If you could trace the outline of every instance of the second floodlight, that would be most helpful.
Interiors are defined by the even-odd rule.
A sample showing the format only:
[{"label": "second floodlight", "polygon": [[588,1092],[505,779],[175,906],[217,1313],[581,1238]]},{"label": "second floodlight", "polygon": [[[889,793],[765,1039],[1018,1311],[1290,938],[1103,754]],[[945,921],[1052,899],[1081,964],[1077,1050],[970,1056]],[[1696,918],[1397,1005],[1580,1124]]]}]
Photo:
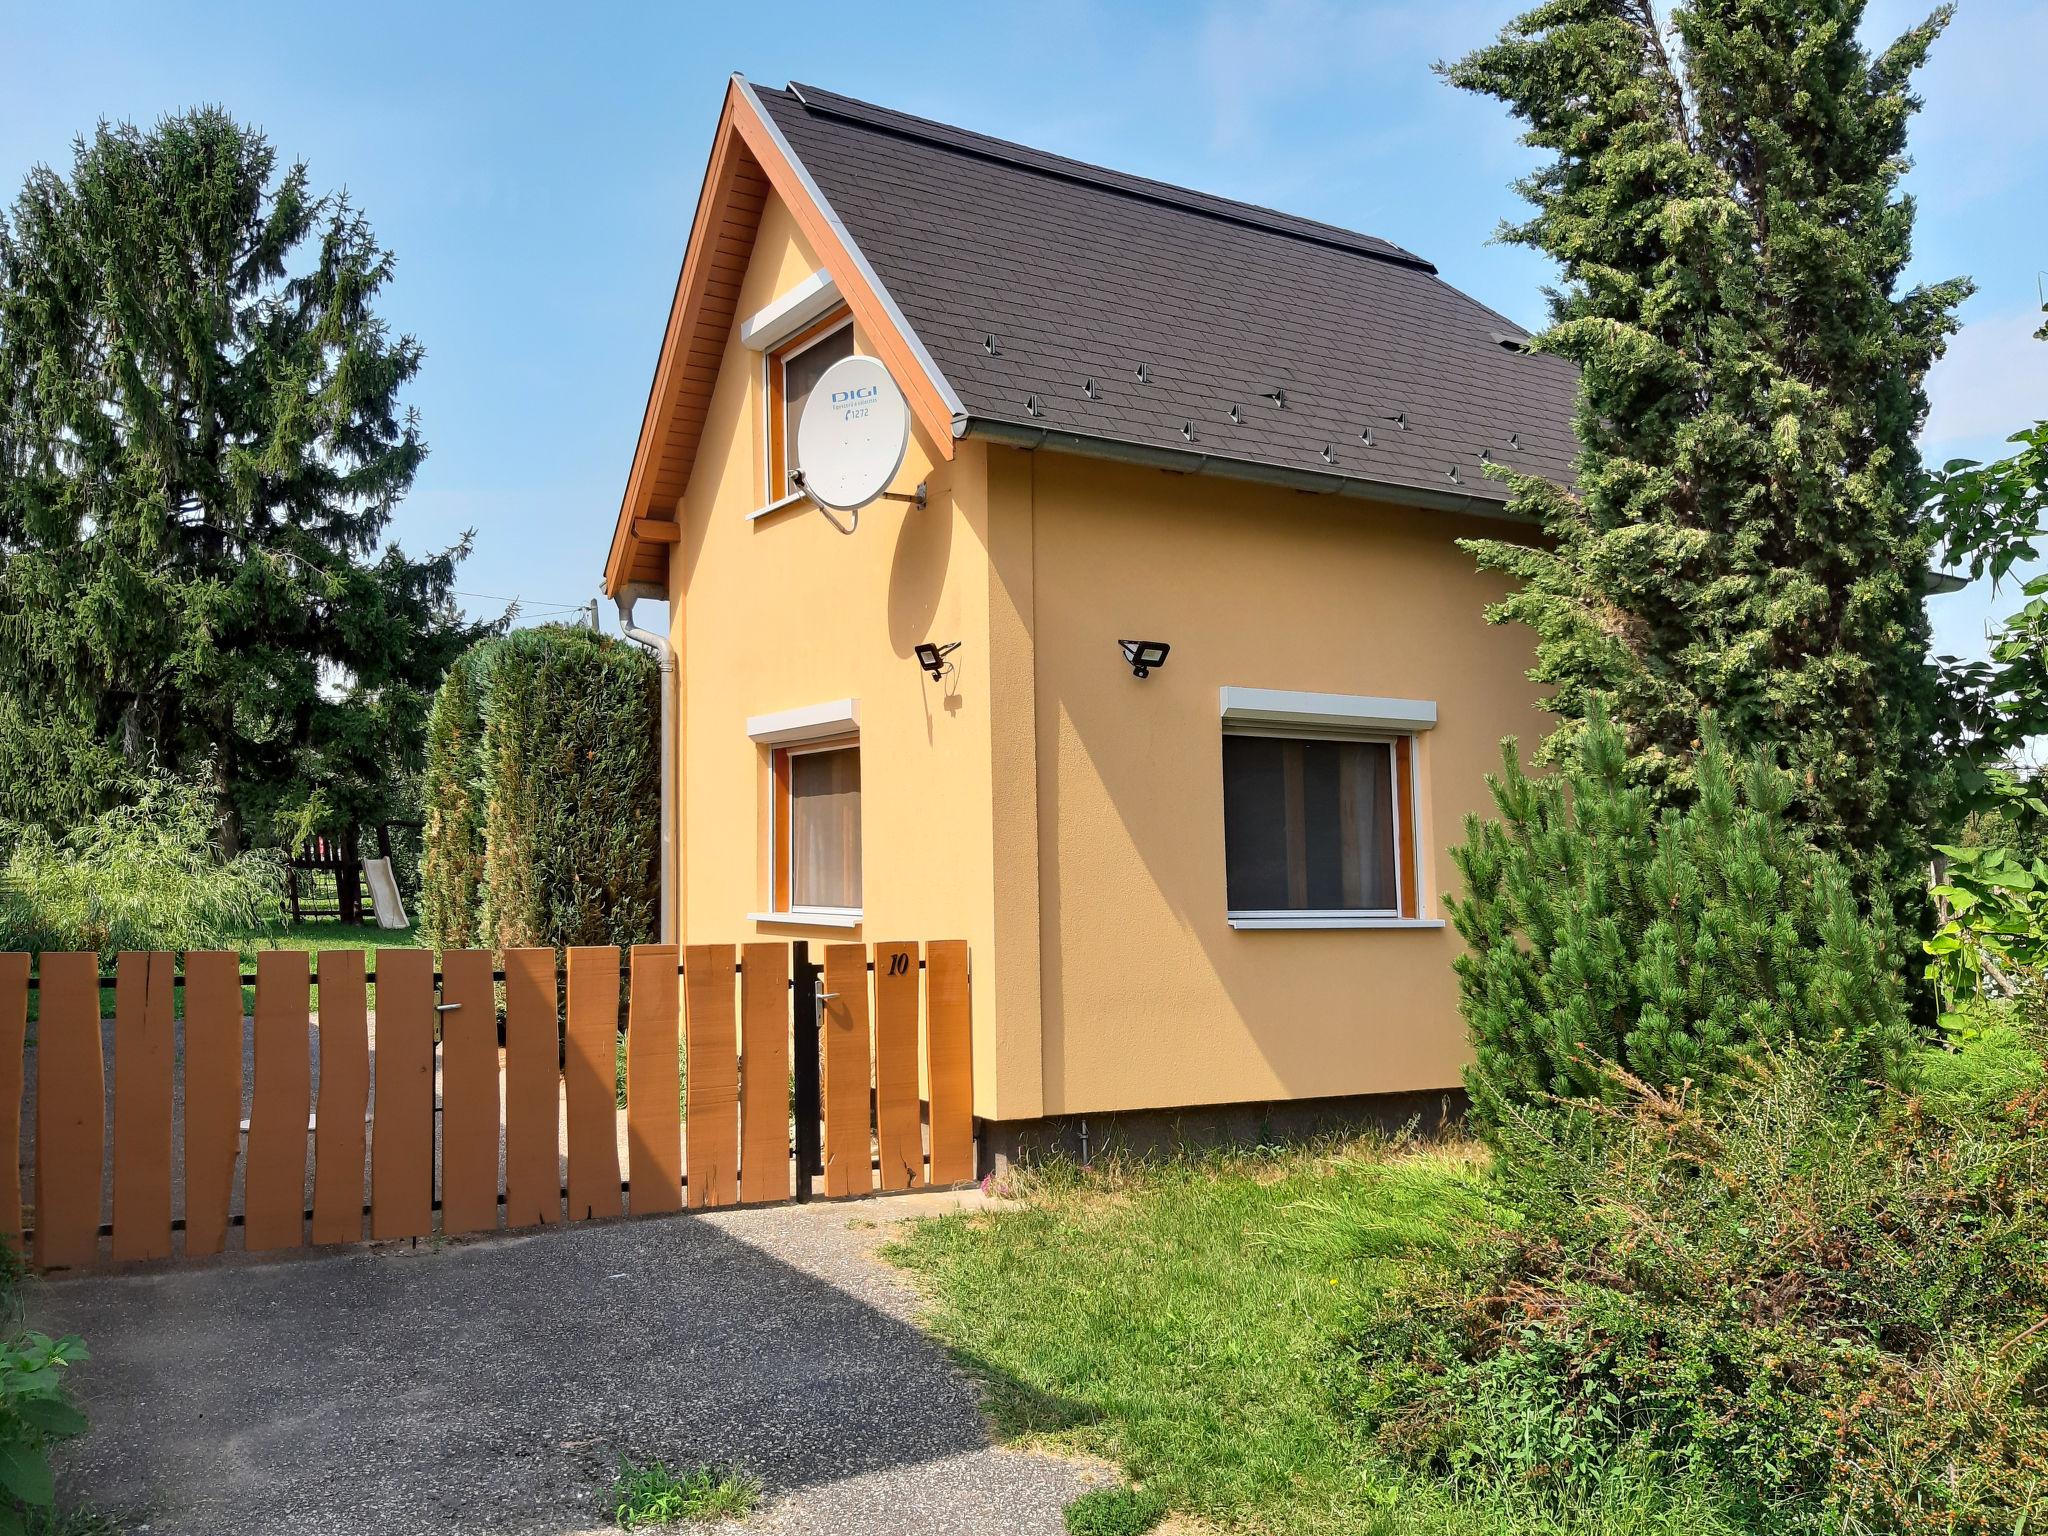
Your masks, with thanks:
[{"label": "second floodlight", "polygon": [[1164,664],[1170,649],[1169,643],[1138,640],[1119,640],[1125,663],[1131,666],[1134,676],[1141,679],[1147,677],[1152,669]]},{"label": "second floodlight", "polygon": [[919,664],[935,680],[942,678],[947,668],[946,656],[958,648],[961,642],[955,641],[942,646],[929,642],[916,643],[914,653]]}]

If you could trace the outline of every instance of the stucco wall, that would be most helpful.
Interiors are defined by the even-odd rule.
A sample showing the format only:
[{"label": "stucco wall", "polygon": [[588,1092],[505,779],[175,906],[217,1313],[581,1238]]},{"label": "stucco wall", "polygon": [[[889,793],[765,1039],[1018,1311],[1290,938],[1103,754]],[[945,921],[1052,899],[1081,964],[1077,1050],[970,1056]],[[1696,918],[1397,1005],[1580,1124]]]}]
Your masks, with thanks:
[{"label": "stucco wall", "polygon": [[[1486,625],[1481,608],[1503,589],[1451,541],[1460,533],[1500,534],[1504,525],[1053,454],[991,450],[993,481],[1011,459],[1029,483],[1033,528],[1045,1114],[1443,1088],[1456,1084],[1465,1056],[1451,964],[1459,943],[1452,930],[1235,931],[1226,922],[1219,689],[1225,685],[1436,700],[1440,724],[1420,737],[1417,765],[1424,917],[1436,917],[1455,872],[1445,851],[1468,811],[1488,808],[1483,776],[1497,765],[1500,737],[1542,735],[1525,631]],[[1173,646],[1168,664],[1141,682],[1121,663],[1118,638],[1163,639]]]},{"label": "stucco wall", "polygon": [[[977,1112],[1011,1117],[1039,1112],[1037,1035],[1000,1037],[994,1025],[1007,987],[1036,1020],[1036,891],[1010,880],[1008,953],[997,944],[995,794],[1031,806],[1030,750],[994,751],[990,699],[1000,689],[1029,703],[1029,648],[989,547],[985,454],[973,443],[944,463],[916,427],[898,488],[927,480],[929,507],[882,501],[863,510],[857,535],[843,537],[807,504],[748,520],[763,503],[761,355],[741,345],[736,324],[724,358],[690,486],[678,509],[683,535],[671,563],[671,636],[680,658],[680,931],[690,943],[805,937],[813,942],[967,938],[974,968]],[[748,920],[769,907],[769,753],[746,737],[748,717],[847,697],[860,701],[863,782],[864,926],[852,931]],[[820,264],[784,207],[770,199],[736,311],[743,320],[817,270]],[[914,661],[914,644],[962,640],[950,677],[933,683]],[[991,671],[1001,664],[1015,674],[1006,684]],[[1017,931],[1018,902],[1030,919]]]},{"label": "stucco wall", "polygon": [[[740,345],[736,326],[722,365],[671,563],[672,636],[680,658],[680,925],[686,942],[966,937],[974,969],[976,1113],[999,1118],[1440,1088],[1455,1084],[1463,1057],[1448,931],[1233,931],[1225,920],[1219,687],[1229,685],[1435,699],[1441,724],[1422,738],[1417,760],[1425,916],[1454,875],[1443,849],[1484,793],[1502,734],[1539,735],[1525,634],[1485,626],[1480,609],[1501,590],[1451,540],[1503,525],[964,441],[947,463],[917,428],[898,486],[928,481],[929,508],[877,502],[847,538],[806,505],[749,520],[764,500],[761,355]],[[860,700],[865,925],[853,931],[750,920],[769,907],[769,752],[746,738],[747,717],[848,697]],[[770,199],[736,312],[749,316],[820,265],[783,206]],[[1119,637],[1169,640],[1170,663],[1140,683],[1119,660]],[[943,684],[925,677],[911,649],[922,640],[963,642]]]}]

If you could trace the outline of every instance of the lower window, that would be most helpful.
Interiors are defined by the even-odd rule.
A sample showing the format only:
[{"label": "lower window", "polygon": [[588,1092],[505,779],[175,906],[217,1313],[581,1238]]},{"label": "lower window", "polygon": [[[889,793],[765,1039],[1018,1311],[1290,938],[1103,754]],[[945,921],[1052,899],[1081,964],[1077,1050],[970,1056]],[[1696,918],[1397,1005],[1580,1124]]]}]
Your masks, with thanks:
[{"label": "lower window", "polygon": [[858,913],[862,902],[861,777],[858,744],[844,744],[778,749],[774,755],[776,798],[775,835],[775,909],[783,911],[837,914]]},{"label": "lower window", "polygon": [[1229,732],[1222,739],[1228,908],[1233,918],[1286,915],[1340,918],[1402,918],[1415,916],[1410,742],[1408,738],[1315,737]]}]

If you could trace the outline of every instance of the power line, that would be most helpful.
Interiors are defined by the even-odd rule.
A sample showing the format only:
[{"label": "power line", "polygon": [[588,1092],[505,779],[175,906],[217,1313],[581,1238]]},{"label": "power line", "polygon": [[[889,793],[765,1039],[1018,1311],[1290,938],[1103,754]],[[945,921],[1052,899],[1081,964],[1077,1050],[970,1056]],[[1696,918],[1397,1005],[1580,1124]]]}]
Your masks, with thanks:
[{"label": "power line", "polygon": [[515,603],[528,610],[573,610],[588,609],[589,599],[575,602],[565,602],[534,600],[515,595],[511,596],[473,592],[452,589],[453,595],[481,601]]}]

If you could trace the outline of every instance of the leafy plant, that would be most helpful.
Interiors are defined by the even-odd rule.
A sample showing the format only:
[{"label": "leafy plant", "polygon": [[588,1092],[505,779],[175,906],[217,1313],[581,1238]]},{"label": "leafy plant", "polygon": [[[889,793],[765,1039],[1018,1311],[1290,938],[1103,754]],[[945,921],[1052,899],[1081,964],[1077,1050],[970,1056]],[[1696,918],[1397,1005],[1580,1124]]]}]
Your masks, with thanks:
[{"label": "leafy plant", "polygon": [[1702,726],[1692,805],[1656,811],[1650,790],[1631,779],[1622,735],[1596,699],[1568,767],[1559,774],[1532,779],[1506,742],[1503,773],[1489,781],[1501,819],[1467,818],[1465,844],[1453,850],[1466,890],[1447,904],[1469,951],[1456,961],[1461,1005],[1476,1055],[1466,1077],[1479,1127],[1490,1134],[1517,1110],[1543,1110],[1555,1102],[1611,1098],[1618,1081],[1607,1063],[1658,1087],[1718,1081],[1758,1046],[1837,1039],[1867,1073],[1894,1071],[1911,1041],[1898,978],[1899,943],[1884,912],[1864,918],[1841,865],[1809,844],[1794,817],[1795,787],[1763,754],[1737,767],[1711,718]]},{"label": "leafy plant", "polygon": [[1926,974],[1937,983],[1945,1007],[1943,1024],[1962,1031],[1971,1028],[1965,1006],[1989,991],[2005,997],[2017,996],[2022,988],[2040,985],[2042,971],[2048,968],[2048,858],[2026,858],[2009,847],[1938,846],[1947,866],[1944,881],[1932,889],[1947,916],[1922,947],[1930,957]]},{"label": "leafy plant", "polygon": [[1165,1501],[1155,1493],[1137,1488],[1117,1487],[1091,1490],[1066,1505],[1063,1511],[1064,1526],[1071,1536],[1143,1536],[1163,1519],[1168,1509]]},{"label": "leafy plant", "polygon": [[282,893],[282,866],[274,853],[250,851],[224,860],[212,850],[209,810],[196,787],[161,778],[146,787],[137,803],[108,809],[60,841],[36,825],[21,830],[0,872],[0,948],[15,950],[93,950],[106,957],[117,951],[232,947],[235,938],[276,918]]},{"label": "leafy plant", "polygon": [[673,1472],[660,1460],[637,1464],[622,1456],[613,1492],[615,1522],[624,1530],[746,1516],[758,1505],[761,1489],[759,1481],[750,1475],[730,1469],[702,1467]]},{"label": "leafy plant", "polygon": [[34,1331],[0,1341],[0,1534],[30,1531],[31,1520],[47,1516],[54,1509],[55,1485],[49,1457],[52,1444],[85,1432],[87,1421],[66,1392],[63,1376],[70,1366],[89,1357],[83,1343],[74,1336],[55,1340]]},{"label": "leafy plant", "polygon": [[[2048,733],[2048,573],[2022,582],[2022,604],[1991,638],[1986,661],[1964,661],[1950,655],[1939,658],[1943,688],[1943,747],[1954,765],[1950,820],[2016,806],[2011,774],[2001,772],[2029,740]],[[2048,535],[2048,420],[2021,430],[2008,439],[2017,451],[1991,464],[1957,458],[1927,477],[1926,494],[1945,563],[1974,579],[1988,575],[1996,585],[2017,568],[2037,560]],[[2035,336],[2048,342],[2048,323]],[[2032,818],[2048,814],[2032,808]]]}]

